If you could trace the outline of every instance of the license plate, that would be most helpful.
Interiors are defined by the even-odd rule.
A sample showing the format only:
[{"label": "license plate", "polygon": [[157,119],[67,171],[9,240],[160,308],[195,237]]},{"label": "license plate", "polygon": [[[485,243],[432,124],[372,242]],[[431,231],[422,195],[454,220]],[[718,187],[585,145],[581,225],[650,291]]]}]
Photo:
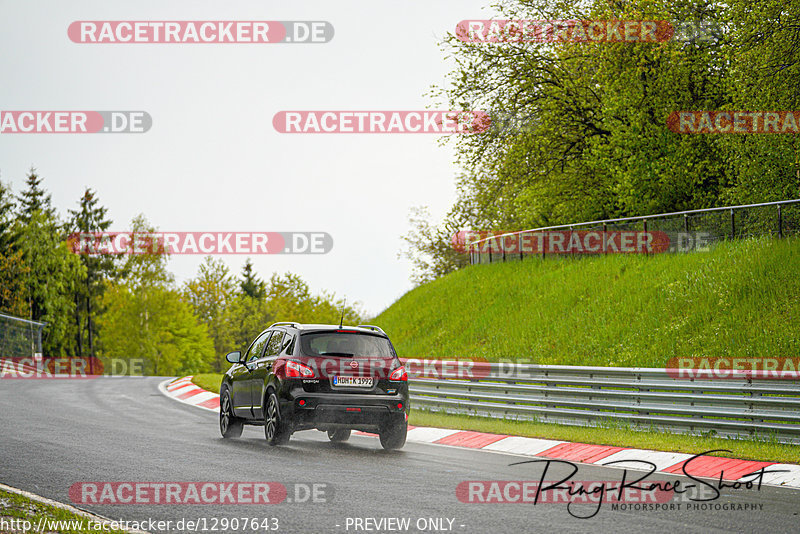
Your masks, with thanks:
[{"label": "license plate", "polygon": [[337,376],[332,377],[332,383],[334,387],[352,387],[371,388],[373,385],[373,377],[359,377]]}]

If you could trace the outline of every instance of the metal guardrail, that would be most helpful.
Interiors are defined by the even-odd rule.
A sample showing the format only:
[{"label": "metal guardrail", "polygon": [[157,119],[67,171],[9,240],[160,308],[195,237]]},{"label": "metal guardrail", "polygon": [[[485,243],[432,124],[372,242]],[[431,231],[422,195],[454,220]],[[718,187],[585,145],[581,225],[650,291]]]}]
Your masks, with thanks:
[{"label": "metal guardrail", "polygon": [[481,364],[489,367],[485,377],[468,379],[410,378],[411,406],[431,411],[586,426],[621,425],[645,430],[652,429],[694,434],[706,433],[723,437],[772,439],[782,442],[800,444],[800,380],[762,379],[749,376],[725,379],[676,378],[675,370],[648,368],[619,368],[516,364],[512,375],[502,364]]},{"label": "metal guardrail", "polygon": [[[692,235],[703,234],[703,245],[709,245],[719,240],[770,235],[781,237],[800,233],[800,199],[693,210],[586,222],[543,227],[494,235],[467,244],[470,264],[500,262],[520,260],[527,255],[535,254],[544,257],[547,253],[544,246],[526,246],[525,241],[538,241],[534,238],[553,232],[571,232],[575,231],[608,233],[622,231],[650,233],[672,242],[665,245],[670,252],[685,252],[696,249],[698,243],[692,243]],[[570,242],[568,235],[564,242]]]}]

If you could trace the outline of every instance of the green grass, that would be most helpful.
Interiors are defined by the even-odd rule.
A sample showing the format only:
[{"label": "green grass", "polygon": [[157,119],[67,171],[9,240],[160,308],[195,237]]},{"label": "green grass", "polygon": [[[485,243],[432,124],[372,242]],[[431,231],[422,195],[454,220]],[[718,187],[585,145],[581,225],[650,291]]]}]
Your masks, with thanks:
[{"label": "green grass", "polygon": [[[60,528],[52,528],[57,525],[50,524],[51,529],[45,528],[45,532],[56,532],[62,534],[77,534],[102,532],[109,534],[124,534],[125,531],[117,530],[97,530],[95,521],[52,506],[46,505],[17,494],[0,490],[0,518],[7,520],[25,520],[31,522],[32,526],[30,531],[33,532],[40,520],[44,519],[43,528],[48,525],[47,521],[71,521],[73,528],[69,528],[69,523],[60,523]],[[93,524],[90,529],[90,520]]]},{"label": "green grass", "polygon": [[730,453],[718,453],[712,455],[744,459],[785,463],[800,463],[800,448],[794,445],[782,444],[769,440],[758,441],[746,439],[728,439],[724,438],[674,434],[655,431],[635,431],[624,426],[596,427],[572,426],[535,422],[504,420],[463,415],[451,415],[412,409],[408,424],[419,426],[455,429],[584,443],[697,454],[708,450],[723,449],[730,450]]},{"label": "green grass", "polygon": [[401,357],[436,359],[486,359],[545,364],[662,367],[673,357],[797,357],[800,347],[800,238],[777,240],[765,238],[720,243],[707,252],[643,256],[622,254],[575,258],[528,258],[524,261],[467,267],[410,291],[372,321],[388,332]]},{"label": "green grass", "polygon": [[[680,435],[653,431],[635,431],[625,426],[592,427],[572,426],[546,423],[514,421],[462,415],[451,415],[412,409],[409,421],[411,425],[465,430],[567,441],[689,453],[694,454],[714,449],[728,449],[734,452],[721,454],[743,459],[795,463],[800,462],[800,447],[776,443],[767,438],[757,441],[744,439],[737,440],[709,437]],[[194,376],[193,382],[207,390],[218,392],[222,374],[205,374]]]},{"label": "green grass", "polygon": [[223,374],[211,373],[199,374],[193,376],[192,382],[204,389],[212,392],[219,393],[221,383]]}]

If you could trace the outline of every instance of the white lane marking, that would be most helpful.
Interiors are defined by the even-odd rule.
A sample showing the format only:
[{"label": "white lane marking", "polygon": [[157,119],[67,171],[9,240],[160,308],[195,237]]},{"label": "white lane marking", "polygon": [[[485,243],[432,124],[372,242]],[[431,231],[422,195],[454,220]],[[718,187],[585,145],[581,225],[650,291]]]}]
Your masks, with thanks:
[{"label": "white lane marking", "polygon": [[776,464],[765,467],[765,471],[776,471],[780,470],[785,472],[775,473],[766,473],[763,478],[765,484],[800,488],[800,465],[788,464]]},{"label": "white lane marking", "polygon": [[186,392],[192,389],[199,388],[195,385],[191,383],[186,384],[174,389],[168,390],[169,391],[171,395],[175,395],[176,396]]},{"label": "white lane marking", "polygon": [[208,400],[219,397],[219,395],[215,393],[209,391],[203,390],[202,392],[187,399],[187,401],[191,401],[191,404],[197,405],[202,403]]},{"label": "white lane marking", "polygon": [[543,439],[509,436],[483,447],[482,449],[526,455],[535,455],[558,445],[565,443],[564,441],[560,441]]},{"label": "white lane marking", "polygon": [[656,470],[661,471],[680,463],[692,457],[692,454],[636,449],[624,449],[608,456],[594,463],[598,465],[603,465],[609,462],[623,460],[627,462],[611,465],[623,468],[648,471],[651,468],[631,461],[634,460],[649,461],[656,465]]},{"label": "white lane marking", "polygon": [[409,430],[407,434],[407,441],[415,442],[430,443],[462,431],[459,430],[445,429],[426,427],[416,427],[416,428]]}]

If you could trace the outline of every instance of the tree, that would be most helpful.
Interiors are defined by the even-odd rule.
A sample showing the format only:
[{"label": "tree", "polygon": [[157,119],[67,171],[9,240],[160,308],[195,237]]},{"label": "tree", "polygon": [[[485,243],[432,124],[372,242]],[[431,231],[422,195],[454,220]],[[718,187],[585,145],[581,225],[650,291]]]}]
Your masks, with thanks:
[{"label": "tree", "polygon": [[214,367],[217,372],[222,371],[224,356],[231,345],[231,341],[227,320],[227,312],[235,295],[236,285],[229,272],[228,268],[222,260],[214,260],[211,256],[207,256],[199,268],[198,274],[196,278],[185,283],[183,289],[184,298],[192,307],[195,314],[206,327],[214,343],[214,349],[217,356],[214,360]]},{"label": "tree", "polygon": [[298,275],[287,273],[282,276],[273,273],[267,288],[267,301],[270,315],[278,321],[294,321],[302,323],[315,323],[338,324],[344,311],[344,323],[357,323],[360,319],[360,313],[355,306],[346,306],[344,299],[336,299],[334,295],[323,292],[320,296],[314,296],[311,292],[309,285]]},{"label": "tree", "polygon": [[453,268],[442,229],[454,224],[485,231],[508,231],[585,221],[797,197],[800,186],[800,144],[796,135],[684,135],[670,132],[665,122],[672,112],[692,110],[796,110],[800,105],[800,32],[800,8],[777,0],[737,0],[724,4],[711,0],[651,0],[568,2],[561,0],[514,0],[497,5],[499,19],[568,20],[667,20],[678,23],[702,21],[707,32],[696,35],[680,34],[667,42],[590,44],[570,42],[464,43],[451,34],[444,45],[457,64],[446,87],[433,89],[433,96],[443,100],[442,108],[487,110],[494,122],[483,134],[452,136],[463,171],[458,179],[459,199],[439,229],[419,225],[411,235],[412,254],[426,258],[421,265],[429,278]]},{"label": "tree", "polygon": [[179,291],[160,286],[133,289],[123,284],[109,285],[102,297],[103,306],[106,311],[99,319],[101,334],[101,356],[106,367],[115,360],[127,361],[138,358],[144,359],[143,371],[146,375],[169,376],[207,372],[212,370],[211,363],[214,359],[214,347],[206,328],[193,314],[190,305],[182,299]]},{"label": "tree", "polygon": [[[761,110],[765,111],[796,110],[800,107],[800,93],[796,90],[800,82],[800,7],[795,3],[772,0],[734,0],[726,7],[724,20],[732,45],[728,50],[729,70],[726,80],[731,98],[730,110]],[[745,203],[796,198],[800,195],[800,144],[795,134],[734,135],[724,136],[720,143],[725,154],[729,174],[735,178],[735,186],[726,197],[726,201],[732,203]]]},{"label": "tree", "polygon": [[409,247],[401,253],[413,262],[412,281],[419,285],[444,275],[468,264],[468,255],[455,249],[453,242],[453,235],[467,225],[466,221],[462,226],[455,221],[452,212],[440,227],[434,227],[429,220],[430,216],[426,207],[412,208],[409,219],[413,229],[403,237]]},{"label": "tree", "polygon": [[[460,136],[457,141],[460,160],[468,169],[460,181],[461,202],[476,204],[482,230],[510,230],[604,218],[714,206],[728,185],[723,158],[709,137],[672,134],[666,127],[666,118],[672,111],[688,109],[717,109],[728,102],[723,81],[727,59],[724,44],[691,42],[591,44],[565,42],[541,43],[464,44],[451,35],[450,47],[458,62],[450,87],[441,91],[451,109],[488,109],[502,123],[480,135]],[[500,8],[508,18],[578,20],[679,20],[701,15],[707,22],[719,19],[712,2],[640,1],[606,3],[511,2]]]},{"label": "tree", "polygon": [[132,219],[130,229],[131,236],[143,236],[143,241],[147,243],[144,252],[127,254],[117,274],[119,280],[133,288],[168,287],[174,283],[174,275],[167,268],[169,256],[163,245],[154,238],[147,237],[156,232],[156,228],[148,222],[144,214],[139,214]]},{"label": "tree", "polygon": [[16,227],[17,246],[26,267],[26,292],[28,299],[28,315],[31,320],[47,322],[44,332],[43,349],[46,355],[57,357],[75,355],[74,337],[74,293],[78,283],[85,275],[85,269],[78,258],[69,248],[62,235],[58,221],[45,211],[34,211],[25,216],[26,222]]},{"label": "tree", "polygon": [[[83,335],[85,330],[88,346],[88,356],[95,358],[96,319],[100,299],[106,286],[103,282],[115,275],[116,267],[115,256],[107,254],[97,255],[81,254],[80,258],[87,274],[75,290],[75,315],[77,354],[83,357]],[[98,205],[99,201],[95,192],[87,187],[79,202],[79,210],[69,210],[70,216],[70,231],[80,233],[105,232],[112,223],[111,219],[106,218],[107,208]]]},{"label": "tree", "polygon": [[13,227],[15,220],[15,212],[16,206],[14,197],[10,186],[0,181],[0,253],[7,254],[14,243],[14,234]]},{"label": "tree", "polygon": [[242,270],[241,277],[239,281],[239,288],[241,293],[252,298],[261,299],[265,298],[266,294],[266,286],[263,280],[257,277],[253,271],[253,265],[249,257],[247,259]]},{"label": "tree", "polygon": [[27,224],[36,212],[41,212],[48,218],[54,219],[56,216],[54,208],[52,206],[51,195],[44,190],[41,186],[42,179],[38,175],[35,168],[32,166],[26,178],[27,189],[22,192],[19,198],[19,203],[18,218],[22,224]]},{"label": "tree", "polygon": [[226,340],[228,344],[222,351],[218,352],[219,365],[220,369],[225,369],[228,365],[224,360],[224,355],[231,351],[238,350],[244,351],[249,343],[253,340],[255,336],[274,322],[274,317],[271,313],[268,302],[263,298],[253,298],[244,293],[237,293],[225,312],[223,320],[228,336]]},{"label": "tree", "polygon": [[[215,357],[214,346],[206,327],[193,313],[192,307],[174,287],[174,276],[166,269],[168,254],[159,243],[153,242],[145,253],[128,255],[117,280],[104,282],[108,285],[101,299],[102,306],[105,311],[98,321],[99,330],[102,334],[100,346],[101,357],[108,363],[110,359],[143,358],[146,362],[145,373],[160,375],[170,375],[211,371]],[[157,231],[147,221],[142,214],[132,219],[131,233],[151,234]]]},{"label": "tree", "polygon": [[24,317],[29,315],[28,299],[28,286],[26,282],[29,278],[30,270],[23,260],[23,253],[6,248],[0,251],[0,313]]}]

